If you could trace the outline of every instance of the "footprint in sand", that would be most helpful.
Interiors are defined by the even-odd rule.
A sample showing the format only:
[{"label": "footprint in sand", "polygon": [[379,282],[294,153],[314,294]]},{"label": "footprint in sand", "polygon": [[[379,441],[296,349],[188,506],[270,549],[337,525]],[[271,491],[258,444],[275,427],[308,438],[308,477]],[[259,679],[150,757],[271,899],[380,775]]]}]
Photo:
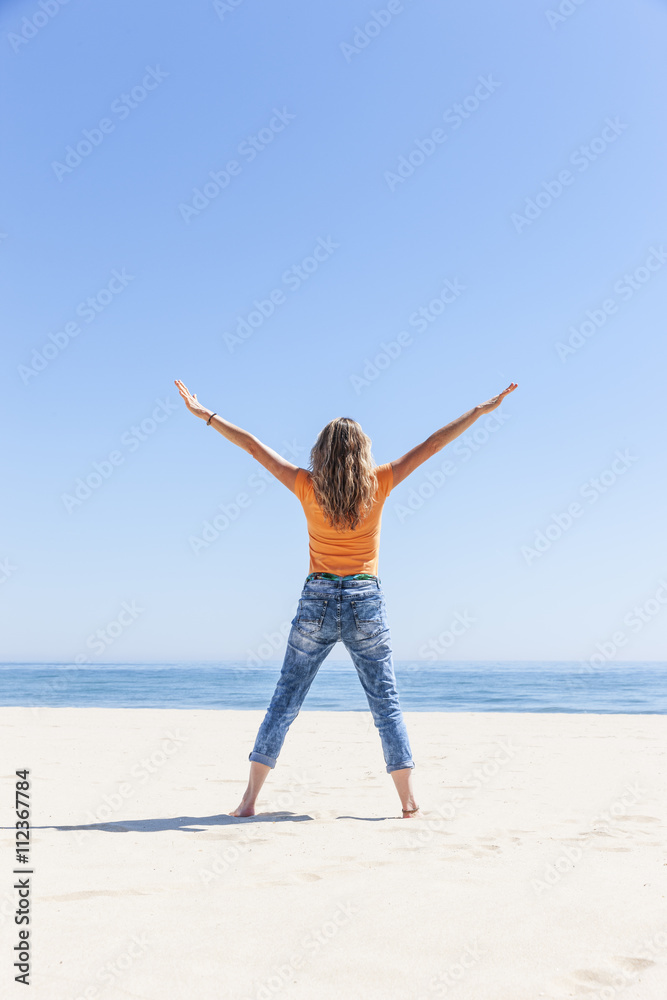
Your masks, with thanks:
[{"label": "footprint in sand", "polygon": [[647,822],[652,823],[660,823],[660,819],[651,816],[631,815],[623,815],[616,818],[621,821]]},{"label": "footprint in sand", "polygon": [[604,986],[610,986],[614,984],[616,978],[614,974],[603,970],[599,971],[589,970],[584,969],[582,970],[574,970],[573,974],[577,979],[582,980],[587,983],[593,983]]},{"label": "footprint in sand", "polygon": [[626,966],[635,971],[641,971],[650,967],[656,964],[653,960],[626,956],[613,956],[613,960],[622,966]]},{"label": "footprint in sand", "polygon": [[[618,973],[605,970],[593,970],[582,969],[573,971],[573,976],[586,983],[592,983],[602,986],[608,986],[618,989]],[[653,960],[624,956],[614,956],[611,960],[618,965],[625,968],[628,981],[628,985],[633,981],[634,975],[656,964]]]}]

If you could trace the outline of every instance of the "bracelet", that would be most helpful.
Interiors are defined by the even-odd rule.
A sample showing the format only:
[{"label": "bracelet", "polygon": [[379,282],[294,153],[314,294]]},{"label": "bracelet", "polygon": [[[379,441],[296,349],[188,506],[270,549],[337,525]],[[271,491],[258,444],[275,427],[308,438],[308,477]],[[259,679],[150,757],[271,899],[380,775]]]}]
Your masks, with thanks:
[{"label": "bracelet", "polygon": [[210,425],[210,422],[213,416],[217,415],[216,413],[212,413],[208,419],[206,423],[207,423],[207,426]]}]

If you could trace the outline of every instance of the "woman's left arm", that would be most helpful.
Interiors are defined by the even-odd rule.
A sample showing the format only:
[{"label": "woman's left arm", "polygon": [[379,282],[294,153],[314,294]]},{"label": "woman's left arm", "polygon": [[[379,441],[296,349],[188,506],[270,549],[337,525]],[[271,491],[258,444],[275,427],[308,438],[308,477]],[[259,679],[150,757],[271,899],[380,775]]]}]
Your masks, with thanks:
[{"label": "woman's left arm", "polygon": [[271,473],[289,489],[293,491],[299,467],[292,464],[249,432],[231,423],[205,407],[198,401],[196,393],[192,395],[180,380],[174,381],[189,411],[199,418],[210,422],[210,426],[254,457]]}]

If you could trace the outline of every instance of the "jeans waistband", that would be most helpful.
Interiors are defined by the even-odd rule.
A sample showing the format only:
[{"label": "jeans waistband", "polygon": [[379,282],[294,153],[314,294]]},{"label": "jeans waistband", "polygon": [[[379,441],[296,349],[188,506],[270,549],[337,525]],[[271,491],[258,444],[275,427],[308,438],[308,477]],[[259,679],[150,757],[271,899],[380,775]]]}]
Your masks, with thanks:
[{"label": "jeans waistband", "polygon": [[315,572],[309,574],[306,578],[306,582],[317,578],[321,578],[337,580],[354,579],[369,579],[378,581],[378,577],[371,574],[364,574],[364,573],[341,576],[325,572]]}]

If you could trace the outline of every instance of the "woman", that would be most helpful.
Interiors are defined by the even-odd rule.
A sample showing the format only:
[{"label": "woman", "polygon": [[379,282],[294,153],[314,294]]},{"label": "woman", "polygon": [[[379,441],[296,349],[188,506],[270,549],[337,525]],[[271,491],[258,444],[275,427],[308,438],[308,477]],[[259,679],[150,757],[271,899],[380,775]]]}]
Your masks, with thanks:
[{"label": "woman", "polygon": [[174,381],[189,411],[246,451],[298,496],[306,515],[309,537],[310,567],[290,630],[281,675],[249,757],[251,763],[248,785],[241,802],[230,816],[254,816],[256,798],[270,770],[275,766],[289,726],[296,717],[318,669],[337,641],[344,643],[357,669],[382,745],[387,772],[391,774],[400,798],[404,819],[420,815],[412,784],[413,759],[397,693],[384,595],[377,572],[382,508],[389,492],[420,465],[471,426],[482,415],[496,409],[515,384],[446,425],[396,461],[375,467],[371,453],[371,442],[355,420],[344,417],[331,420],[320,433],[310,455],[311,472],[294,465],[252,435],[201,405],[180,380]]}]

